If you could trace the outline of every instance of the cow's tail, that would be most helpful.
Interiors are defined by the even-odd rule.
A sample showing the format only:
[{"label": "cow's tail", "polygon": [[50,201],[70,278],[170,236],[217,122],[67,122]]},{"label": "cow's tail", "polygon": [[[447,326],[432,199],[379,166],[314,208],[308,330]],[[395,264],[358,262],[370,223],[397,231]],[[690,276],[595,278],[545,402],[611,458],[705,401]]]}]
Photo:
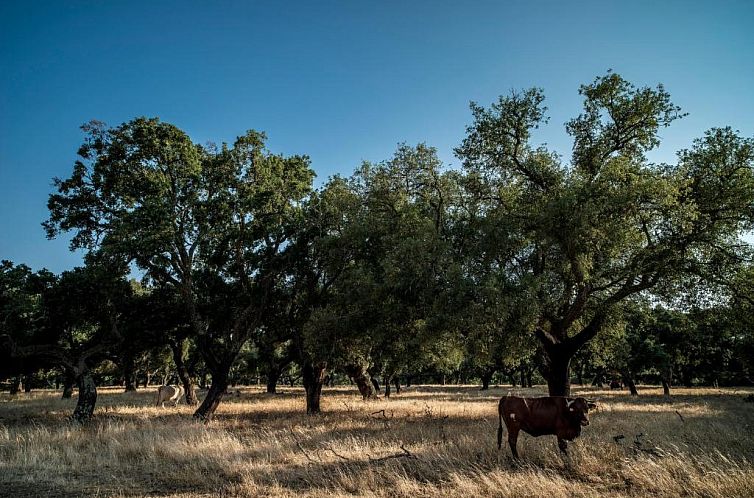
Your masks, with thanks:
[{"label": "cow's tail", "polygon": [[501,408],[500,410],[499,408],[499,425],[497,435],[497,441],[498,449],[501,449],[502,441],[503,430],[503,426],[502,417],[503,417]]}]

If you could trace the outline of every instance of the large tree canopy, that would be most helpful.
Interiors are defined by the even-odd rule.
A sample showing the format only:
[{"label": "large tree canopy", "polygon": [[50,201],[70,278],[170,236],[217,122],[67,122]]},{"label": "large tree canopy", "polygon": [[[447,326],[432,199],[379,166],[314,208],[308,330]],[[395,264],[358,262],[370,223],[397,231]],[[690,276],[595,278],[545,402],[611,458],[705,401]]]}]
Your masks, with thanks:
[{"label": "large tree canopy", "polygon": [[155,285],[173,287],[181,297],[206,363],[213,375],[213,387],[195,414],[201,418],[210,418],[227,386],[229,369],[245,342],[260,323],[267,304],[267,297],[282,272],[282,259],[295,220],[301,213],[300,203],[310,191],[313,174],[306,156],[285,157],[269,153],[264,146],[264,134],[252,131],[238,138],[231,148],[226,145],[216,148],[198,146],[180,129],[155,119],[140,118],[112,129],[96,122],[85,126],[86,138],[70,179],[55,181],[59,192],[50,196],[49,205],[51,216],[44,226],[51,238],[61,231],[73,231],[72,246],[134,262]]},{"label": "large tree canopy", "polygon": [[503,271],[528,282],[539,308],[533,329],[547,356],[543,371],[553,396],[569,393],[569,363],[574,354],[602,329],[615,305],[630,296],[663,284],[668,288],[691,278],[706,280],[721,273],[742,256],[741,233],[752,228],[754,217],[754,143],[727,129],[712,129],[689,149],[679,152],[677,165],[651,164],[644,154],[659,144],[658,131],[682,115],[662,86],[637,88],[610,72],[580,89],[584,99],[583,113],[565,125],[574,140],[572,159],[565,163],[556,153],[531,144],[531,131],[546,122],[542,91],[535,89],[501,98],[489,110],[472,104],[474,120],[458,153],[470,177],[470,187],[475,196],[489,203],[487,215],[510,231],[497,250],[506,261]]},{"label": "large tree canopy", "polygon": [[[56,192],[49,197],[50,218],[43,224],[49,238],[70,231],[72,248],[86,251],[88,267],[56,276],[3,262],[0,278],[0,334],[12,353],[2,367],[23,374],[49,360],[79,379],[85,396],[96,395],[89,371],[105,356],[121,361],[133,387],[135,358],[150,349],[170,347],[177,373],[191,400],[197,363],[213,381],[195,417],[210,420],[232,378],[244,369],[264,372],[271,393],[286,366],[297,361],[307,394],[307,412],[320,412],[320,394],[328,373],[344,372],[353,379],[366,399],[374,394],[368,376],[388,382],[402,374],[479,379],[487,387],[495,374],[520,369],[523,383],[537,364],[553,396],[569,394],[571,361],[575,358],[580,381],[586,375],[662,380],[669,392],[671,379],[725,381],[750,378],[751,363],[741,359],[751,347],[747,312],[751,307],[751,247],[740,237],[754,227],[754,142],[729,128],[713,128],[678,153],[675,164],[652,164],[646,153],[660,145],[660,132],[683,115],[662,86],[637,88],[611,71],[580,88],[584,110],[564,126],[574,142],[567,155],[534,143],[535,130],[547,122],[543,91],[532,89],[503,96],[488,108],[471,103],[472,123],[456,152],[464,168],[444,169],[433,147],[400,145],[389,161],[362,164],[351,177],[332,177],[315,191],[308,157],[276,155],[265,149],[265,134],[251,130],[228,145],[197,145],[179,127],[142,117],[112,128],[96,121],[83,126],[85,137],[70,177],[55,180]],[[703,360],[690,360],[685,347],[703,348],[714,343]],[[126,285],[129,268],[144,275],[140,285]],[[81,408],[82,420],[91,415],[93,401]],[[722,362],[730,365],[730,373],[713,366]],[[724,332],[711,325],[723,320]]]}]

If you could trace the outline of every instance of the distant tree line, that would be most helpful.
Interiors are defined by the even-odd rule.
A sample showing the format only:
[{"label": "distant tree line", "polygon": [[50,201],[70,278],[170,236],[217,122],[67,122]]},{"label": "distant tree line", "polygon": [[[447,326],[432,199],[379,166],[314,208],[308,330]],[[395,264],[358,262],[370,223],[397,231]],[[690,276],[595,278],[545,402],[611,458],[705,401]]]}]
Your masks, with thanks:
[{"label": "distant tree line", "polygon": [[[70,176],[56,181],[44,227],[49,238],[71,233],[71,249],[85,251],[85,266],[56,275],[3,261],[0,276],[0,373],[16,391],[20,384],[62,385],[68,397],[76,384],[79,393],[74,418],[86,422],[94,411],[98,385],[120,383],[129,391],[155,380],[181,382],[198,419],[209,421],[230,385],[259,381],[272,393],[281,381],[304,384],[307,413],[319,413],[322,386],[350,379],[365,399],[412,382],[519,383],[546,382],[551,395],[569,395],[571,382],[599,384],[620,379],[635,392],[637,382],[692,385],[750,384],[754,376],[752,248],[743,238],[754,224],[754,141],[728,128],[714,128],[679,152],[676,164],[652,164],[644,154],[659,145],[659,131],[683,115],[662,86],[637,88],[611,71],[581,88],[583,111],[565,125],[574,145],[569,158],[532,143],[532,132],[547,121],[542,90],[533,89],[502,96],[488,108],[471,103],[472,121],[456,154],[463,168],[445,168],[432,147],[400,145],[391,160],[363,164],[350,177],[333,176],[315,190],[309,157],[274,154],[265,147],[265,134],[251,130],[231,144],[197,145],[181,129],[156,119],[139,118],[114,128],[95,121],[82,127],[85,137]],[[208,387],[201,404],[194,386]],[[144,278],[128,280],[134,269]]]}]

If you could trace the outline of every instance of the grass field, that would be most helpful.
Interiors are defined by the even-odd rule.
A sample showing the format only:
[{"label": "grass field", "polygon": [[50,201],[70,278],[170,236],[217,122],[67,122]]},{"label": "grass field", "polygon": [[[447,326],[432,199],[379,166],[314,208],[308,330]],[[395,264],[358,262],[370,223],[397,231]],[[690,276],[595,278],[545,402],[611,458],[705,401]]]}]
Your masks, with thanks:
[{"label": "grass field", "polygon": [[[82,428],[67,421],[76,400],[60,400],[58,391],[39,391],[11,398],[7,393],[0,395],[0,496],[34,496],[318,496],[545,496],[549,498],[579,496],[754,496],[754,405],[743,400],[753,389],[675,389],[672,403],[664,402],[659,389],[643,388],[638,400],[622,392],[576,388],[574,393],[599,398],[600,410],[590,413],[591,424],[570,448],[569,458],[560,457],[554,437],[533,438],[523,434],[519,440],[520,464],[513,461],[508,448],[496,448],[497,400],[508,392],[507,387],[481,391],[475,386],[415,386],[388,400],[362,401],[353,388],[325,389],[321,416],[306,416],[302,389],[284,389],[277,395],[266,395],[255,387],[240,388],[239,393],[225,398],[213,422],[206,426],[191,420],[192,407],[154,408],[155,388],[127,394],[112,388],[101,389],[94,422]],[[543,389],[513,389],[515,394],[542,395]]]}]

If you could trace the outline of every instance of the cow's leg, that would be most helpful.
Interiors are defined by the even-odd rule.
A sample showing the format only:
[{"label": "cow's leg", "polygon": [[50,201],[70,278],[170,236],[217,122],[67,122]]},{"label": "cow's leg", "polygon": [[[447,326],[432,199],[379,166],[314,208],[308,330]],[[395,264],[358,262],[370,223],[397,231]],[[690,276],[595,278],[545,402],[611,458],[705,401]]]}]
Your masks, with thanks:
[{"label": "cow's leg", "polygon": [[517,452],[517,441],[519,430],[519,428],[517,427],[508,426],[508,440],[514,459],[518,459],[519,456]]},{"label": "cow's leg", "polygon": [[558,439],[558,446],[560,450],[563,454],[567,455],[567,444],[566,440],[559,438]]}]

